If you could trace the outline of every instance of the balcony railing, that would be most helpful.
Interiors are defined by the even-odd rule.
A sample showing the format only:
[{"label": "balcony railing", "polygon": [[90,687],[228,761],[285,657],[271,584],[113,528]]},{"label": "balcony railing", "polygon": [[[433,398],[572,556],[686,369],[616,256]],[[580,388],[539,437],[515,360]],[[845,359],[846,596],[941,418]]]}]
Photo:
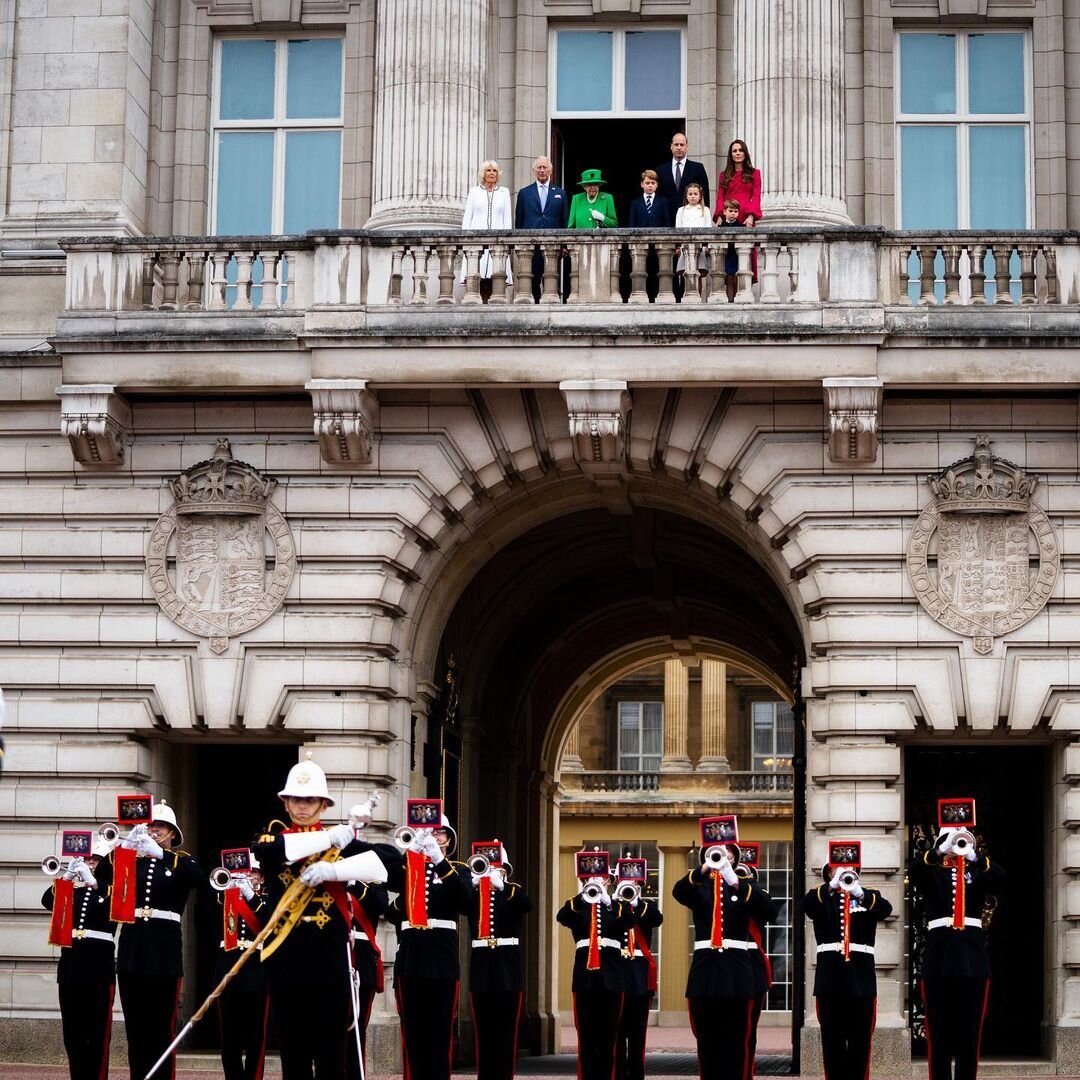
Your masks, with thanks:
[{"label": "balcony railing", "polygon": [[[567,788],[589,792],[615,793],[622,792],[661,791],[666,785],[662,774],[654,772],[608,770],[592,770],[579,773],[563,773],[563,783]],[[794,779],[792,771],[733,771],[708,774],[707,782],[710,789],[723,792],[757,795],[784,794],[792,792]],[[672,774],[672,791],[685,789],[686,774]],[[702,775],[691,774],[695,780],[702,781]]]},{"label": "balcony railing", "polygon": [[[895,232],[863,228],[771,230],[762,226],[753,230],[637,230],[474,233],[461,231],[400,233],[338,232],[297,237],[72,238],[62,244],[67,254],[66,307],[69,312],[129,312],[297,315],[313,309],[402,308],[467,308],[481,305],[480,265],[492,267],[490,306],[526,311],[537,302],[548,310],[589,305],[662,307],[676,304],[675,257],[680,250],[687,266],[679,306],[682,312],[704,305],[717,312],[726,309],[725,258],[730,246],[738,256],[736,304],[801,306],[824,303],[907,307],[1070,304],[1080,302],[1080,237],[1075,233],[997,232]],[[698,256],[704,252],[704,268],[698,273]]]},{"label": "balcony railing", "polygon": [[784,793],[793,791],[794,783],[794,774],[789,771],[733,771],[727,774],[730,792],[743,793]]},{"label": "balcony railing", "polygon": [[606,771],[590,771],[580,774],[582,791],[616,792],[631,791],[658,791],[660,786],[660,774],[653,772],[643,772],[608,770]]}]

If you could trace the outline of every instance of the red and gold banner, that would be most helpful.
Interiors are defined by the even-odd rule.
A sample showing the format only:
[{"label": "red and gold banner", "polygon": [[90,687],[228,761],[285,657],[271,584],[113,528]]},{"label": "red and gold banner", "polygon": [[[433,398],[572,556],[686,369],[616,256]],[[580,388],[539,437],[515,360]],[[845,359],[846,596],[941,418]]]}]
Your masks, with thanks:
[{"label": "red and gold banner", "polygon": [[223,937],[225,951],[232,951],[238,947],[240,923],[242,920],[246,924],[253,935],[257,935],[262,928],[258,919],[252,911],[243,896],[239,887],[231,886],[223,892]]},{"label": "red and gold banner", "polygon": [[134,923],[137,891],[136,870],[136,851],[132,848],[116,847],[112,853],[114,878],[111,896],[110,917],[113,921],[121,923]]},{"label": "red and gold banner", "polygon": [[480,879],[479,886],[479,901],[478,938],[487,938],[491,936],[491,893],[492,885],[489,877],[485,876]]},{"label": "red and gold banner", "polygon": [[427,928],[428,924],[428,917],[426,899],[426,857],[418,852],[409,849],[406,853],[406,916],[409,923],[414,926]]},{"label": "red and gold banner", "polygon": [[955,882],[954,904],[952,928],[963,930],[965,926],[966,904],[965,858],[961,856],[948,856],[952,862]]},{"label": "red and gold banner", "polygon": [[48,939],[49,944],[64,947],[72,946],[74,884],[72,880],[59,879],[54,884],[53,906]]},{"label": "red and gold banner", "polygon": [[710,944],[715,948],[723,948],[723,880],[719,873],[714,873],[713,877],[714,891],[711,933]]},{"label": "red and gold banner", "polygon": [[600,969],[599,924],[599,904],[591,904],[590,932],[587,962],[587,970],[596,971]]}]

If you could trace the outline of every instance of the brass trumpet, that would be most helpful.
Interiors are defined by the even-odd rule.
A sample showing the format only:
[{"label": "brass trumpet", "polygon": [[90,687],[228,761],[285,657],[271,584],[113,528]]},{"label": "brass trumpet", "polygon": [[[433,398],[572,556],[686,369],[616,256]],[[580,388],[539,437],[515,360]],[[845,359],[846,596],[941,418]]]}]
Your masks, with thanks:
[{"label": "brass trumpet", "polygon": [[393,839],[395,844],[400,850],[405,851],[413,844],[419,830],[407,825],[403,825],[396,828],[393,833]]},{"label": "brass trumpet", "polygon": [[615,891],[615,898],[623,902],[632,904],[638,901],[641,895],[641,889],[639,885],[633,882],[627,881],[620,884]]},{"label": "brass trumpet", "polygon": [[953,842],[953,852],[958,855],[963,856],[975,848],[975,837],[970,831],[963,829],[958,831]]},{"label": "brass trumpet", "polygon": [[44,858],[41,862],[41,871],[48,876],[53,877],[57,876],[60,872],[62,865],[62,860],[57,856],[51,855]]},{"label": "brass trumpet", "polygon": [[120,839],[120,829],[117,823],[108,822],[99,826],[98,831],[98,835],[101,840],[113,847]]},{"label": "brass trumpet", "polygon": [[861,881],[857,872],[849,869],[842,872],[839,880],[840,888],[846,892],[851,892]]},{"label": "brass trumpet", "polygon": [[725,862],[730,863],[731,859],[726,846],[722,844],[715,844],[706,849],[703,861],[708,868],[714,870],[719,870]]},{"label": "brass trumpet", "polygon": [[586,903],[593,904],[597,904],[601,902],[604,894],[604,890],[602,886],[595,882],[588,882],[583,887],[581,891],[581,896]]},{"label": "brass trumpet", "polygon": [[239,886],[242,880],[250,882],[248,874],[234,874],[222,865],[209,872],[209,882],[212,888],[217,891],[224,891],[231,887]]},{"label": "brass trumpet", "polygon": [[482,877],[488,873],[491,867],[490,862],[486,856],[481,853],[477,853],[469,858],[467,864],[471,873],[478,877]]}]

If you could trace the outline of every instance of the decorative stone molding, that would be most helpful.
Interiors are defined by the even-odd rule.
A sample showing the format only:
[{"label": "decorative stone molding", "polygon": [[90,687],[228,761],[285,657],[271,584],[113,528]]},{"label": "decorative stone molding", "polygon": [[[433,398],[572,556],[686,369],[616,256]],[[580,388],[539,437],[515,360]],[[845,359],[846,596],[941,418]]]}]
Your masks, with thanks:
[{"label": "decorative stone molding", "polygon": [[824,400],[829,422],[829,456],[834,463],[872,463],[876,460],[878,447],[878,423],[882,398],[882,381],[874,377],[854,377],[850,378],[824,378],[823,383]]},{"label": "decorative stone molding", "polygon": [[[972,637],[975,651],[983,655],[992,651],[994,638],[1019,628],[1043,609],[1055,586],[1061,564],[1055,532],[1046,514],[1031,501],[1038,479],[1024,472],[1019,466],[991,454],[989,436],[978,435],[974,454],[927,478],[936,499],[917,519],[908,543],[907,566],[912,586],[922,606],[936,621],[962,635]],[[1030,568],[1032,545],[1038,558],[1038,568]]]},{"label": "decorative stone molding", "polygon": [[[170,618],[196,635],[209,638],[212,651],[225,653],[229,637],[247,631],[262,623],[281,606],[295,573],[296,557],[292,534],[282,514],[269,500],[277,482],[246,463],[234,462],[228,439],[221,438],[212,459],[194,465],[169,484],[175,498],[174,506],[159,518],[152,531],[146,558],[148,576],[157,602]],[[267,532],[271,538],[273,569],[268,568]]]},{"label": "decorative stone molding", "polygon": [[56,392],[61,399],[61,431],[69,440],[76,461],[87,466],[117,466],[125,461],[125,443],[131,428],[131,411],[127,400],[117,392],[114,385],[96,384],[77,386],[60,386]]},{"label": "decorative stone molding", "polygon": [[314,433],[318,439],[323,460],[333,465],[358,465],[371,463],[373,442],[378,423],[378,400],[367,389],[366,380],[351,380],[315,379],[304,385],[312,397],[314,416]]},{"label": "decorative stone molding", "polygon": [[628,416],[633,404],[626,381],[612,380],[566,380],[558,385],[567,403],[570,435],[573,443],[575,459],[584,466],[602,464],[622,464],[625,458]]}]

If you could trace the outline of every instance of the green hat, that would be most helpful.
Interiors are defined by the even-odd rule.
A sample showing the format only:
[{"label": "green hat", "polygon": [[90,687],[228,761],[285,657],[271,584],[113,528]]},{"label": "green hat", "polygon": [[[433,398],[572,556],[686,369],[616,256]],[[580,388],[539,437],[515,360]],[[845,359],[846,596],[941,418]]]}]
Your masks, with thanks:
[{"label": "green hat", "polygon": [[585,169],[582,174],[578,186],[583,186],[590,184],[605,185],[606,181],[603,180],[600,169]]}]

